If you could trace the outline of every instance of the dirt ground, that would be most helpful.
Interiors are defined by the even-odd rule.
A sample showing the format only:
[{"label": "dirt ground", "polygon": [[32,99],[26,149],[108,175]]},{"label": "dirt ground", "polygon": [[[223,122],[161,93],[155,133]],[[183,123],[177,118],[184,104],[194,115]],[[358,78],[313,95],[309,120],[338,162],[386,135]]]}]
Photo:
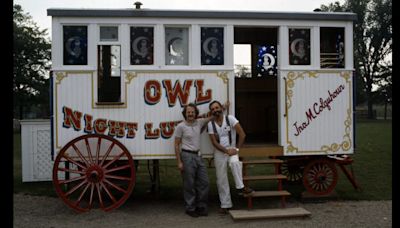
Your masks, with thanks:
[{"label": "dirt ground", "polygon": [[14,227],[19,228],[27,228],[31,227],[40,228],[78,227],[91,228],[108,227],[112,228],[135,227],[228,227],[278,227],[282,228],[289,227],[338,227],[342,228],[347,227],[392,227],[392,201],[331,201],[316,203],[310,203],[288,202],[286,207],[301,207],[311,212],[311,216],[303,218],[289,218],[234,221],[230,215],[220,215],[217,213],[218,205],[211,203],[208,217],[191,218],[184,213],[182,201],[174,199],[170,200],[160,200],[147,198],[128,200],[119,208],[110,212],[104,212],[100,210],[92,210],[86,213],[78,214],[63,203],[61,199],[51,197],[14,194]]}]

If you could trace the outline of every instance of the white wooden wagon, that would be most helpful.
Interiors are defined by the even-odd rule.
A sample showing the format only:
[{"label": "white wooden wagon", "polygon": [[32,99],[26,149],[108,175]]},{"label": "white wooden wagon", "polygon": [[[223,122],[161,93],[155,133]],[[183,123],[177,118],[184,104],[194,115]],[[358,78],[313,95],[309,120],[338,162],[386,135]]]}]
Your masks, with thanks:
[{"label": "white wooden wagon", "polygon": [[[152,10],[139,8],[133,9],[48,9],[48,15],[52,17],[52,114],[51,123],[52,155],[54,159],[53,180],[57,193],[66,204],[78,211],[86,211],[92,208],[100,208],[106,211],[116,208],[125,202],[135,185],[135,161],[144,160],[174,159],[173,135],[176,124],[182,120],[181,111],[183,106],[190,102],[197,103],[201,113],[208,113],[208,104],[213,100],[230,101],[229,113],[237,117],[247,134],[245,146],[240,152],[241,158],[254,157],[269,159],[256,162],[243,160],[244,164],[271,163],[277,164],[276,179],[302,180],[307,190],[315,194],[329,194],[334,188],[338,178],[335,164],[338,159],[348,165],[351,158],[342,156],[354,154],[354,134],[353,95],[354,91],[353,62],[353,25],[356,15],[351,13],[301,12],[249,12]],[[244,75],[236,71],[234,60],[234,45],[246,44],[250,47],[251,63]],[[204,132],[201,151],[204,157],[212,159],[212,146]],[[256,178],[244,177],[247,184]],[[280,188],[276,196],[285,196]],[[271,160],[271,158],[282,158],[283,162]],[[351,173],[347,172],[349,179],[353,180]]]}]

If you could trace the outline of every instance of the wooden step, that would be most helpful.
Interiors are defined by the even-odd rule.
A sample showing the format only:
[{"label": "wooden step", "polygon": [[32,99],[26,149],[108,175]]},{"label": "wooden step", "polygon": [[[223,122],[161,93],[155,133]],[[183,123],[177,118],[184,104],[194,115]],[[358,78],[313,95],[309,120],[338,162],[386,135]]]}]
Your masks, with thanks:
[{"label": "wooden step", "polygon": [[283,160],[277,159],[261,159],[259,160],[246,160],[242,161],[243,165],[250,164],[279,164],[283,163]]},{"label": "wooden step", "polygon": [[229,210],[230,215],[231,215],[234,220],[259,219],[277,218],[298,217],[303,217],[311,215],[312,214],[308,211],[302,208],[283,208],[281,209],[265,209],[243,210]]},{"label": "wooden step", "polygon": [[282,156],[283,154],[283,146],[280,146],[276,144],[249,144],[247,143],[240,148],[239,156],[242,157],[265,157],[263,158],[270,156]]},{"label": "wooden step", "polygon": [[243,177],[243,181],[247,181],[260,180],[273,180],[286,179],[288,178],[284,175],[280,174],[276,175],[266,175],[250,176],[245,176]]},{"label": "wooden step", "polygon": [[289,196],[292,194],[285,190],[281,190],[283,191],[254,191],[253,193],[249,194],[244,194],[243,197],[267,197],[284,196]]}]

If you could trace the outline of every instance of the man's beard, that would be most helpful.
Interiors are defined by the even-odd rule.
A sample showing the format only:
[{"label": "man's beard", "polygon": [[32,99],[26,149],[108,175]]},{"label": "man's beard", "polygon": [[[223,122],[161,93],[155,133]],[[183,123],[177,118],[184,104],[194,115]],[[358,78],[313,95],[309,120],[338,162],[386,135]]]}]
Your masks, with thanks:
[{"label": "man's beard", "polygon": [[218,117],[221,113],[222,115],[222,111],[215,111],[214,113],[213,111],[213,116]]}]

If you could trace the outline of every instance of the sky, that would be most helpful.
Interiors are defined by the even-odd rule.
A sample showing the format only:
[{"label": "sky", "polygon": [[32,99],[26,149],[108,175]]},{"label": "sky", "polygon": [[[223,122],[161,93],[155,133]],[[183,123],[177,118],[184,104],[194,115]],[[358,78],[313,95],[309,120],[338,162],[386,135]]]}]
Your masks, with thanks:
[{"label": "sky", "polygon": [[310,12],[324,4],[325,5],[338,1],[343,4],[344,0],[135,0],[131,1],[123,0],[14,0],[14,4],[19,4],[25,12],[29,13],[40,28],[44,29],[47,28],[50,32],[51,22],[51,17],[47,15],[47,9],[52,8],[65,8],[92,9],[90,8],[109,9],[134,8],[134,2],[139,1],[143,4],[142,8],[158,10],[170,9],[183,10],[202,10],[255,11],[275,11]]},{"label": "sky", "polygon": [[[14,4],[18,4],[22,6],[23,11],[30,14],[34,22],[42,29],[48,29],[48,37],[50,37],[51,31],[51,17],[47,15],[47,9],[52,8],[66,8],[89,9],[119,9],[134,8],[134,2],[139,1],[143,4],[141,8],[159,10],[210,10],[233,11],[273,11],[296,12],[311,12],[322,5],[326,5],[338,1],[343,4],[344,0],[135,0],[131,1],[123,0],[14,0]],[[239,54],[240,59],[235,60],[235,64],[250,64],[250,58]],[[250,53],[245,47],[235,47],[235,52]]]}]

